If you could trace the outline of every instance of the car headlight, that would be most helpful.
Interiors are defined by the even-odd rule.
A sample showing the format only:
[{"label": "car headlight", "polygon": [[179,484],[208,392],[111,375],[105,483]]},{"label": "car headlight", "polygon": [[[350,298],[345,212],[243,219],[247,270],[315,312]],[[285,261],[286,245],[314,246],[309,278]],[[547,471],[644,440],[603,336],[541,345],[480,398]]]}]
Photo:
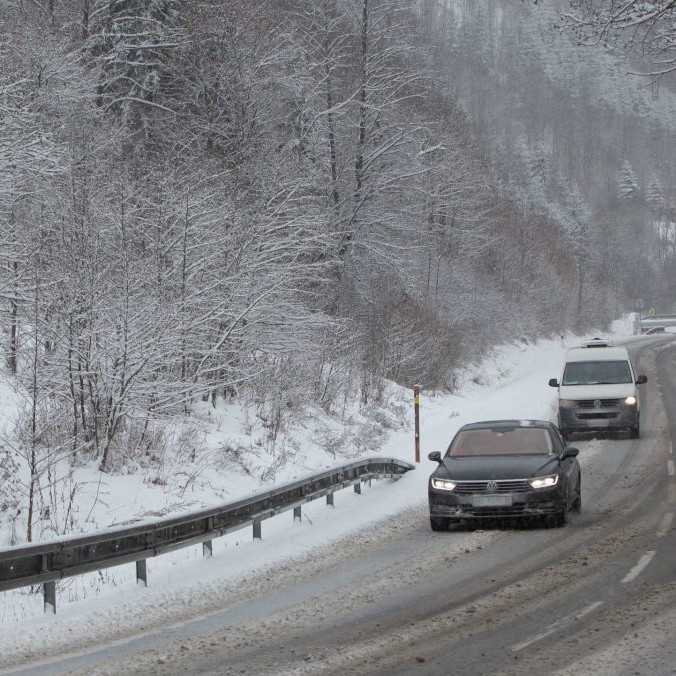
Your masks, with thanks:
[{"label": "car headlight", "polygon": [[634,396],[629,396],[623,401],[627,405],[636,405],[637,401],[636,397]]},{"label": "car headlight", "polygon": [[553,475],[550,475],[536,478],[529,480],[529,482],[532,488],[536,489],[552,487],[558,484],[559,477],[558,473]]},{"label": "car headlight", "polygon": [[574,400],[560,399],[559,402],[559,407],[562,408],[574,408],[576,405],[576,401]]},{"label": "car headlight", "polygon": [[439,490],[452,491],[456,488],[456,483],[452,481],[443,479],[439,479],[433,478],[431,484],[432,482],[432,487]]}]

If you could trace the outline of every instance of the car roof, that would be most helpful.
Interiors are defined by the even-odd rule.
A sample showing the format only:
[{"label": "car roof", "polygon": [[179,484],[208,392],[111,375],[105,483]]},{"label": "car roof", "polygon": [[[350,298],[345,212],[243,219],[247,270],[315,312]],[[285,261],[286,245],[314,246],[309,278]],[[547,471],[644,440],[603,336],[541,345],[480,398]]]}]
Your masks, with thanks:
[{"label": "car roof", "polygon": [[469,423],[461,427],[460,431],[479,429],[512,428],[516,427],[525,428],[531,427],[553,429],[554,425],[551,421],[531,419],[523,419],[519,420],[509,419],[502,419],[500,420],[491,420]]},{"label": "car roof", "polygon": [[572,348],[566,352],[566,362],[574,361],[578,362],[587,361],[606,361],[629,360],[629,355],[628,350],[624,347],[612,346],[614,347],[598,347],[590,348],[586,347]]}]

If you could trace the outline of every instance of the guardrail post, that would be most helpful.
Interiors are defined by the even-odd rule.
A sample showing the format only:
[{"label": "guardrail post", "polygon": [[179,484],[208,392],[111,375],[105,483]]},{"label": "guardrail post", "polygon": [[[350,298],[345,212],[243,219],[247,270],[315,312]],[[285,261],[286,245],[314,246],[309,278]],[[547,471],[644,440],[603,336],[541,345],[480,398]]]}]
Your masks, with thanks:
[{"label": "guardrail post", "polygon": [[263,539],[262,538],[262,532],[261,521],[259,520],[254,520],[253,523],[253,536],[254,540],[258,539],[259,540]]},{"label": "guardrail post", "polygon": [[302,509],[301,505],[299,505],[293,508],[293,515],[294,523],[296,520],[301,521],[302,519]]},{"label": "guardrail post", "polygon": [[148,586],[147,579],[147,563],[145,559],[141,559],[143,560],[136,561],[136,576],[137,584],[142,584],[146,587]]},{"label": "guardrail post", "polygon": [[44,613],[52,612],[51,613],[56,615],[56,588],[55,581],[52,581],[43,583],[43,601]]},{"label": "guardrail post", "polygon": [[361,494],[361,481],[360,481],[354,484],[354,493],[357,494]]},{"label": "guardrail post", "polygon": [[326,502],[327,506],[334,506],[334,494],[335,493],[331,492],[326,495]]},{"label": "guardrail post", "polygon": [[[207,540],[202,543],[203,545],[203,558],[211,558],[213,554],[213,544],[211,540]],[[206,519],[205,528],[207,533],[213,532],[214,528],[214,519],[212,515]]]}]

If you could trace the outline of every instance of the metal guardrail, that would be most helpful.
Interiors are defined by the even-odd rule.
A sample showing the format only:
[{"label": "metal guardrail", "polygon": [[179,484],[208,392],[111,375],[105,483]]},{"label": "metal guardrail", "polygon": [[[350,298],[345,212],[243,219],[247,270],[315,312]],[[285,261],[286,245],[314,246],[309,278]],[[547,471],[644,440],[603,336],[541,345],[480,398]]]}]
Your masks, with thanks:
[{"label": "metal guardrail", "polygon": [[67,537],[39,544],[17,546],[0,551],[0,592],[42,583],[45,611],[56,612],[56,580],[120,565],[135,562],[137,582],[147,585],[146,559],[181,548],[202,543],[204,556],[212,556],[212,539],[248,526],[253,525],[253,538],[262,538],[261,521],[293,508],[295,519],[301,518],[302,504],[326,496],[327,505],[334,505],[333,493],[352,484],[356,493],[361,493],[361,483],[373,479],[397,477],[414,468],[412,464],[393,458],[367,458],[314,475],[235,502],[178,516],[148,521],[125,528],[110,529],[83,536]]},{"label": "metal guardrail", "polygon": [[639,318],[639,331],[641,334],[645,333],[651,329],[662,327],[663,328],[676,326],[676,315],[653,315],[643,316]]}]

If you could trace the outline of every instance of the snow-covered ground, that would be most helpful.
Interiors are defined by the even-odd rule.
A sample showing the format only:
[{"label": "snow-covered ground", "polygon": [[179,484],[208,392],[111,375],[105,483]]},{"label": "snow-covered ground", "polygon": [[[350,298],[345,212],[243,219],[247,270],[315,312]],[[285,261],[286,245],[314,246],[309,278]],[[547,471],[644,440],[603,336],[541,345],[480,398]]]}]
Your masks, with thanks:
[{"label": "snow-covered ground", "polygon": [[[376,482],[360,496],[348,491],[337,493],[333,510],[319,501],[304,506],[302,523],[293,523],[289,513],[263,522],[263,542],[253,542],[248,529],[214,541],[214,558],[203,561],[200,547],[192,547],[148,561],[149,588],[137,589],[133,564],[64,581],[58,588],[58,622],[52,616],[43,616],[41,595],[24,589],[0,594],[0,653],[17,655],[26,650],[66,642],[67,637],[91,633],[93,628],[129,622],[129,616],[142,617],[151,626],[168,608],[214,597],[256,572],[267,571],[272,577],[276,567],[359,530],[367,531],[395,514],[426,502],[426,481],[435,464],[426,460],[428,451],[444,449],[460,425],[482,419],[517,418],[554,418],[556,391],[548,387],[548,378],[559,376],[564,350],[581,341],[571,334],[563,339],[503,345],[480,363],[468,366],[460,375],[457,393],[421,396],[421,432],[423,463],[397,482]],[[176,501],[172,481],[154,483],[142,472],[138,475],[106,476],[104,489],[92,475],[88,483],[99,495],[93,508],[81,500],[80,509],[89,508],[93,524],[102,527],[139,517],[173,512]],[[271,476],[262,484],[255,471],[243,469],[250,458],[216,473],[205,460],[202,472],[188,482],[178,508],[186,508],[204,504],[204,488],[219,482],[206,501],[227,501],[271,485]],[[379,431],[381,448],[360,447],[358,454],[387,455],[413,460],[411,392],[393,387],[391,393],[394,410],[400,410],[401,421],[385,422]],[[334,458],[326,452],[316,434],[330,423],[324,421],[319,425],[308,425],[295,436],[296,460],[282,468],[274,478],[279,483],[316,469],[339,464],[345,456]],[[232,410],[217,409],[206,442],[214,454],[248,441],[245,419],[233,424]],[[614,323],[610,336],[628,339],[633,326],[629,318]],[[353,436],[360,429],[373,436],[367,419],[360,419],[344,435]],[[165,477],[174,477],[176,468],[165,468]]]}]

